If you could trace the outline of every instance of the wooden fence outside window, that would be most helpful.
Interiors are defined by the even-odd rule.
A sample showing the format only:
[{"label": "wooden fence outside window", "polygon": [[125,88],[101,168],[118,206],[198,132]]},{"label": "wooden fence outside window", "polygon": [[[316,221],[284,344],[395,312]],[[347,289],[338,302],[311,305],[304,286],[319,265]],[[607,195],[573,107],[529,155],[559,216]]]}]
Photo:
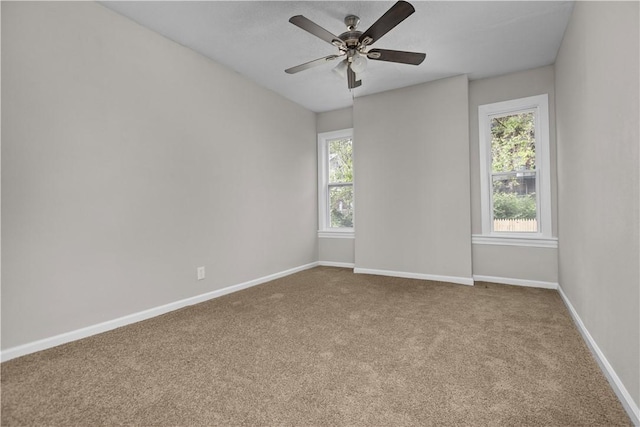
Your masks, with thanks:
[{"label": "wooden fence outside window", "polygon": [[537,220],[535,219],[494,219],[494,231],[499,232],[538,232]]}]

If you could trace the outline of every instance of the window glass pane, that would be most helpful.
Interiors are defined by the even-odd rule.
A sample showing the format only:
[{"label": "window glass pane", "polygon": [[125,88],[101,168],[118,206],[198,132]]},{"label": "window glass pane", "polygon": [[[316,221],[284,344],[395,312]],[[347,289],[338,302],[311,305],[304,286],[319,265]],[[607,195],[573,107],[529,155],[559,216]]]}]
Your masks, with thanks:
[{"label": "window glass pane", "polygon": [[353,227],[353,186],[349,184],[350,185],[329,185],[329,194],[330,228],[349,228]]},{"label": "window glass pane", "polygon": [[329,182],[334,183],[353,182],[352,149],[352,140],[350,139],[338,139],[329,141],[328,147],[329,163]]},{"label": "window glass pane", "polygon": [[492,175],[493,201],[493,231],[500,232],[538,232],[537,216],[536,185],[536,171],[523,171],[521,172],[504,174]]},{"label": "window glass pane", "polygon": [[511,115],[491,118],[491,144],[492,172],[505,172],[523,170],[535,170],[535,128],[534,124],[535,120],[534,112],[524,112]]}]

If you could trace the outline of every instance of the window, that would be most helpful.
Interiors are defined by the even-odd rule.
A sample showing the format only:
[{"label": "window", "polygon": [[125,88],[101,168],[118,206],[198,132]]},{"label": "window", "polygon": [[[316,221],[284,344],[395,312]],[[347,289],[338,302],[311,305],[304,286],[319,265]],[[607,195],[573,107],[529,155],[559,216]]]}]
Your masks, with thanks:
[{"label": "window", "polygon": [[318,134],[318,165],[319,225],[319,230],[321,237],[349,237],[353,236],[354,218],[353,147],[352,128],[338,131]]},{"label": "window", "polygon": [[483,235],[499,237],[537,238],[551,238],[550,178],[549,151],[548,95],[535,96],[479,106],[480,156],[481,184],[482,224]]}]

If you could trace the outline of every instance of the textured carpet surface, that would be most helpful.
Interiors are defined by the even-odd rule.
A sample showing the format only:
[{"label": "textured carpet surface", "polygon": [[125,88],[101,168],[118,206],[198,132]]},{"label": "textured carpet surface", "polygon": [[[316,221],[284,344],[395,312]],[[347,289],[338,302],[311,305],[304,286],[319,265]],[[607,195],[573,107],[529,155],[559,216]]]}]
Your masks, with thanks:
[{"label": "textured carpet surface", "polygon": [[319,267],[132,325],[3,363],[1,373],[2,425],[96,426],[101,425],[276,425],[305,426],[310,425],[391,426],[414,425],[604,425],[630,425],[630,421],[584,343],[556,291],[480,283],[473,287],[417,280],[355,274],[345,269]]}]

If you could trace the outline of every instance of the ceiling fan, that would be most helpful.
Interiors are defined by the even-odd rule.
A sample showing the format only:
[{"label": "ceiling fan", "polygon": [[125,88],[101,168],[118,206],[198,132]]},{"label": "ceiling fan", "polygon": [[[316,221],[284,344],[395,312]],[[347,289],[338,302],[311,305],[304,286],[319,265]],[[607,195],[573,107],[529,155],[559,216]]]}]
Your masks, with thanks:
[{"label": "ceiling fan", "polygon": [[328,31],[302,15],[296,15],[289,19],[291,23],[331,44],[339,49],[339,53],[320,58],[285,70],[289,75],[345,57],[333,70],[339,74],[346,74],[349,89],[359,87],[362,83],[358,75],[366,69],[367,59],[417,65],[421,64],[425,58],[425,53],[420,53],[382,49],[371,49],[367,51],[367,48],[416,11],[414,7],[406,1],[398,1],[368,29],[364,33],[356,29],[360,21],[359,17],[352,15],[346,16],[344,20],[347,27],[347,31],[337,36]]}]

